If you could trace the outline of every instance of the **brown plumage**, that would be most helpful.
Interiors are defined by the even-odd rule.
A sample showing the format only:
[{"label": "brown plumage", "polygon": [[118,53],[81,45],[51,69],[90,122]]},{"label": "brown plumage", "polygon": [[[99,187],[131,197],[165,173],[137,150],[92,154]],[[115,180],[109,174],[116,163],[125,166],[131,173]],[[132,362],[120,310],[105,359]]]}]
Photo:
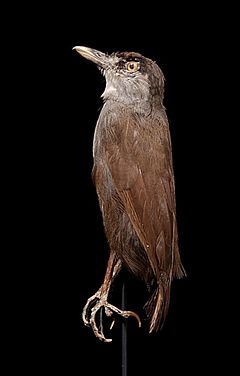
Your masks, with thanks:
[{"label": "brown plumage", "polygon": [[95,319],[96,314],[101,307],[105,307],[107,315],[114,312],[126,317],[135,316],[140,323],[139,317],[133,312],[120,310],[106,302],[112,279],[116,276],[122,265],[145,282],[149,290],[149,300],[146,304],[146,309],[150,322],[150,332],[158,329],[164,321],[169,305],[171,281],[176,277],[181,278],[185,273],[180,260],[177,229],[174,178],[170,135],[167,117],[163,104],[164,84],[163,73],[155,62],[137,53],[124,52],[107,55],[95,50],[84,47],[74,47],[80,54],[93,61],[99,66],[106,78],[106,88],[103,94],[104,104],[97,123],[93,145],[94,164],[93,169],[93,177],[103,218],[104,226],[110,249],[110,257],[103,285],[94,296],[89,299],[83,311],[84,324],[92,326],[96,336],[103,341],[108,341],[102,332],[102,328],[98,328]]}]

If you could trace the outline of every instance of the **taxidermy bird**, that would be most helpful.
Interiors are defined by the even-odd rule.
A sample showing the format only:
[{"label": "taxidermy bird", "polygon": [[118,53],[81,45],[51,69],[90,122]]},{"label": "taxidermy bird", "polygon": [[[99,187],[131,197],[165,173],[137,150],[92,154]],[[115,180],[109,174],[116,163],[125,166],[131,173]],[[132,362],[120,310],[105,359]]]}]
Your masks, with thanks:
[{"label": "taxidermy bird", "polygon": [[74,48],[79,54],[95,63],[106,79],[106,87],[102,95],[104,103],[96,125],[93,143],[93,154],[94,162],[92,174],[98,197],[106,235],[110,250],[110,254],[105,276],[102,286],[87,302],[83,310],[83,322],[92,328],[96,337],[105,342],[112,341],[104,336],[102,323],[97,324],[96,315],[102,308],[107,316],[118,315],[126,318],[132,316],[136,318],[140,327],[141,323],[139,316],[135,312],[118,309],[107,301],[111,283],[123,266],[146,283],[150,296],[145,306],[149,324],[149,332],[156,331],[162,326],[168,310],[172,279],[182,277],[185,273],[179,255],[176,215],[175,190],[171,144],[168,120],[163,102],[164,92],[164,76],[158,65],[152,60],[134,52],[117,52],[109,55],[91,48],[78,46]]}]

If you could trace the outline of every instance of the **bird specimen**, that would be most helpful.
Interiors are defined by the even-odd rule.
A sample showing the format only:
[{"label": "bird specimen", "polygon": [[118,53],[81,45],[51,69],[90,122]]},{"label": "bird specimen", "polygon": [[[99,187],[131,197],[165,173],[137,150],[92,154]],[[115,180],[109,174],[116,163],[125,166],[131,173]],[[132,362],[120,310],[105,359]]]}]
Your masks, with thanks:
[{"label": "bird specimen", "polygon": [[94,162],[92,174],[97,193],[110,254],[103,283],[97,292],[89,298],[83,310],[83,322],[92,328],[96,337],[105,342],[112,341],[104,336],[102,323],[98,324],[96,317],[100,310],[104,310],[107,316],[118,315],[126,318],[131,316],[136,318],[140,327],[141,323],[139,316],[134,312],[120,309],[108,302],[108,296],[112,281],[116,277],[122,266],[144,281],[149,292],[149,298],[145,306],[147,316],[149,320],[149,332],[156,331],[161,327],[168,311],[171,283],[174,278],[181,278],[185,273],[179,255],[175,195],[175,189],[170,132],[165,108],[163,103],[164,95],[164,76],[157,63],[135,52],[117,52],[109,55],[88,47],[78,46],[74,48],[79,54],[95,63],[106,79],[106,86],[102,96],[104,103],[96,125],[93,143],[93,156]]}]

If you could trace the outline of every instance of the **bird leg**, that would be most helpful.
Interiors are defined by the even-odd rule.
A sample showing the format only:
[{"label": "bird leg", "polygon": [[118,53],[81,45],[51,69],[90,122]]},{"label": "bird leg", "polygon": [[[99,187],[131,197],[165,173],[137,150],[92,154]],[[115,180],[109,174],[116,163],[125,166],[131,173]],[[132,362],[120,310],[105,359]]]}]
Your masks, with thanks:
[{"label": "bird leg", "polygon": [[[107,300],[111,284],[113,280],[121,269],[121,260],[116,261],[115,255],[111,253],[108,262],[103,284],[97,292],[87,300],[87,302],[83,309],[82,316],[83,321],[86,326],[91,326],[94,333],[97,338],[105,342],[111,342],[113,339],[106,339],[103,333],[102,314],[102,310],[104,307],[105,315],[109,317],[116,313],[121,316],[127,318],[131,316],[136,318],[140,328],[141,322],[139,317],[135,312],[122,310],[116,307],[111,304],[109,304]],[[96,314],[100,309],[100,324],[98,329],[96,321]],[[112,323],[110,329],[113,327],[114,319]],[[89,310],[91,311],[89,315]]]}]

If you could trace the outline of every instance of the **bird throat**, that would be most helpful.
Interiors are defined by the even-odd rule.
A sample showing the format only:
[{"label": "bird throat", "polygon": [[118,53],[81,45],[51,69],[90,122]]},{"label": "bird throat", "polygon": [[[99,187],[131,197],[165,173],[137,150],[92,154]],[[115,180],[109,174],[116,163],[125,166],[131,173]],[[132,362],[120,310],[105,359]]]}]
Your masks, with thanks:
[{"label": "bird throat", "polygon": [[131,108],[140,113],[149,113],[151,110],[152,104],[150,91],[148,81],[140,77],[125,77],[107,72],[105,74],[106,82],[106,86],[104,91],[101,96],[105,103],[108,99],[122,104]]}]

